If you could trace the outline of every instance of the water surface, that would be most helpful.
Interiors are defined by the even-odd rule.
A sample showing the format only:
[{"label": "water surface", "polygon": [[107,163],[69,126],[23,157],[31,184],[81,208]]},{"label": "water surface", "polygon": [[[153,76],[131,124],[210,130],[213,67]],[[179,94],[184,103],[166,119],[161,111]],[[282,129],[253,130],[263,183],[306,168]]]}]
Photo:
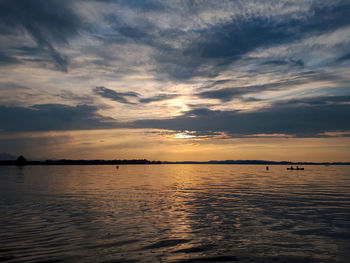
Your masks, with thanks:
[{"label": "water surface", "polygon": [[50,166],[0,167],[0,261],[7,262],[328,262],[347,262],[350,257],[350,166],[306,166],[304,171],[287,171],[285,166],[271,166],[268,172],[264,166],[254,165],[124,165],[117,170],[114,166]]}]

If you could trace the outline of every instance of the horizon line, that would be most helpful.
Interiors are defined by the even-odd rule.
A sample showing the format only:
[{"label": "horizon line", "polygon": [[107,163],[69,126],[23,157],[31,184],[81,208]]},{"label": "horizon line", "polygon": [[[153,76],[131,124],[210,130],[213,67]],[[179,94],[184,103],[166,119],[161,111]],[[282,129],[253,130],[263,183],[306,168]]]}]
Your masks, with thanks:
[{"label": "horizon line", "polygon": [[21,156],[16,159],[8,160],[0,160],[0,165],[16,165],[20,164],[31,165],[99,165],[128,164],[231,164],[272,165],[291,165],[295,164],[306,165],[350,165],[350,161],[345,162],[335,161],[318,162],[302,161],[282,161],[260,160],[253,159],[239,160],[220,160],[198,161],[167,161],[153,160],[151,161],[145,158],[141,159],[56,159],[36,160],[30,159],[28,160]]}]

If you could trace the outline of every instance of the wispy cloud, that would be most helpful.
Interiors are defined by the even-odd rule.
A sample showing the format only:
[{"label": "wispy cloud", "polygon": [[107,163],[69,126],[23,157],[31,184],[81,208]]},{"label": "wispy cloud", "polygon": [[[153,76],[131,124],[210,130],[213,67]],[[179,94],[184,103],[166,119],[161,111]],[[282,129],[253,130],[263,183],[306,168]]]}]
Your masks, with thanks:
[{"label": "wispy cloud", "polygon": [[196,95],[202,98],[213,99],[218,99],[224,102],[232,100],[234,98],[239,98],[244,95],[254,93],[259,93],[263,92],[289,88],[298,84],[300,84],[303,82],[300,80],[292,80],[288,81],[283,81],[271,83],[260,85],[256,85],[241,87],[236,87],[217,89],[212,89],[208,91],[202,91]]},{"label": "wispy cloud", "polygon": [[[70,37],[77,36],[79,31],[83,24],[80,18],[74,10],[73,6],[73,2],[64,0],[60,1],[52,0],[54,1],[32,0],[25,1],[15,0],[5,0],[0,2],[0,32],[4,35],[23,35],[23,33],[28,33],[35,42],[37,46],[42,52],[46,52],[52,59],[59,70],[67,72],[68,60],[66,56],[62,54],[55,48],[54,44],[67,44]],[[12,57],[12,61],[17,58]]]},{"label": "wispy cloud", "polygon": [[[144,98],[140,98],[140,94],[131,91],[127,92],[118,92],[114,90],[108,88],[102,87],[97,87],[94,89],[94,93],[102,97],[107,98],[120,103],[127,104],[138,104],[136,103],[144,104],[161,101],[170,100],[179,96],[178,94],[161,94]],[[126,98],[129,97],[135,98],[135,102],[131,102]]]},{"label": "wispy cloud", "polygon": [[140,98],[139,101],[141,103],[146,103],[157,102],[161,101],[168,100],[175,98],[179,96],[178,94],[159,94],[161,95],[157,95],[152,97],[144,98]]},{"label": "wispy cloud", "polygon": [[114,101],[126,104],[135,104],[126,99],[126,97],[137,97],[139,96],[138,93],[134,92],[117,92],[111,89],[110,89],[103,87],[97,87],[94,89],[94,93],[102,97],[110,99]]}]

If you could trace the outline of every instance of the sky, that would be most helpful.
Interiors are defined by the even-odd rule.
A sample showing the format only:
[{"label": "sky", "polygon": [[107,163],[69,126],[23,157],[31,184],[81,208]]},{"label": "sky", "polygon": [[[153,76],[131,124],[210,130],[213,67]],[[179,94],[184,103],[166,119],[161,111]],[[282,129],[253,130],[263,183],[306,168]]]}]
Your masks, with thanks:
[{"label": "sky", "polygon": [[253,159],[283,161],[350,161],[350,1],[296,0],[275,1],[241,0],[226,1],[194,0],[49,0],[0,0],[0,152],[36,159],[140,159],[179,161],[189,160],[198,161],[236,159],[242,160]]}]

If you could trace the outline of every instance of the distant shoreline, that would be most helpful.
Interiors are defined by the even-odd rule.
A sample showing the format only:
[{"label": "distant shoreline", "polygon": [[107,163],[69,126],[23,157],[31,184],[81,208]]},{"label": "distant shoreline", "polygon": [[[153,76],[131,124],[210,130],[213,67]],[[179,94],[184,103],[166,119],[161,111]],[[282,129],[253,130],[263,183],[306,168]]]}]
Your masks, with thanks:
[{"label": "distant shoreline", "polygon": [[141,164],[145,165],[154,164],[161,164],[161,162],[159,161],[150,161],[145,159],[125,160],[75,160],[63,159],[61,160],[56,160],[34,161],[28,160],[22,161],[14,160],[0,161],[0,166],[5,166],[14,165],[18,166],[31,165],[123,165],[136,164],[141,165]]},{"label": "distant shoreline", "polygon": [[248,165],[350,165],[350,162],[295,162],[283,161],[279,162],[275,161],[270,161],[250,160],[239,160],[237,161],[233,160],[229,160],[227,161],[217,161],[197,162],[186,161],[182,162],[162,162],[162,164],[222,164],[239,165],[243,165],[241,164]]},{"label": "distant shoreline", "polygon": [[150,161],[146,159],[122,160],[75,160],[63,159],[61,160],[29,161],[20,162],[17,160],[8,160],[0,161],[0,166],[13,166],[36,165],[139,165],[162,164],[216,164],[245,165],[327,165],[350,165],[350,162],[301,162],[279,161],[252,160],[235,160],[213,161],[207,161],[203,162],[197,161],[184,161],[180,162],[158,161]]}]

